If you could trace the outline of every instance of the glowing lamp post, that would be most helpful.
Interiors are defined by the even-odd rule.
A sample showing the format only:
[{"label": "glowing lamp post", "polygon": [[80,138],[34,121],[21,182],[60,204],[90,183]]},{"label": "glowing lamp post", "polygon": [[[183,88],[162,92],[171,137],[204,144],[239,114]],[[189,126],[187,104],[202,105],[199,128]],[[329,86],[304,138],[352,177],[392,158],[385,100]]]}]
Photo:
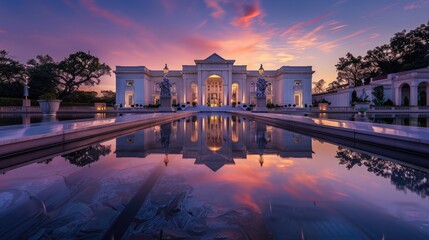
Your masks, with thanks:
[{"label": "glowing lamp post", "polygon": [[256,90],[256,106],[254,110],[254,112],[265,112],[267,111],[266,102],[266,89],[267,85],[266,80],[263,78],[264,70],[262,63],[258,71],[260,76],[259,77],[256,84],[257,89]]},{"label": "glowing lamp post", "polygon": [[170,112],[174,111],[171,104],[171,87],[172,85],[170,84],[168,79],[167,76],[169,72],[169,70],[167,64],[165,64],[165,66],[163,69],[164,76],[163,80],[160,85],[161,90],[160,97],[160,104],[159,111],[166,112]]}]

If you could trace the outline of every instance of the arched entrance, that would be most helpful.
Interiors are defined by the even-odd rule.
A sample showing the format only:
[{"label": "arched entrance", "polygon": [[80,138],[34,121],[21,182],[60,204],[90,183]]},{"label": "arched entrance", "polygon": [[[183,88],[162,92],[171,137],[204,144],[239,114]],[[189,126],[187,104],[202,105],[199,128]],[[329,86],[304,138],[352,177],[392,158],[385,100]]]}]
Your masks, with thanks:
[{"label": "arched entrance", "polygon": [[239,100],[238,95],[239,86],[238,83],[233,83],[232,86],[232,97],[231,101],[234,105],[234,103],[237,104],[238,104]]},{"label": "arched entrance", "polygon": [[410,104],[410,86],[406,83],[402,85],[400,89],[401,89],[401,105],[404,106],[409,106]]},{"label": "arched entrance", "polygon": [[206,82],[206,91],[207,95],[206,97],[207,101],[207,105],[213,107],[222,105],[223,91],[223,81],[221,77],[217,75],[210,75]]},{"label": "arched entrance", "polygon": [[191,104],[194,105],[198,104],[198,85],[194,83],[192,83],[191,86]]},{"label": "arched entrance", "polygon": [[418,106],[426,106],[428,105],[427,92],[428,88],[428,84],[427,82],[423,82],[418,85],[418,98],[417,100]]}]

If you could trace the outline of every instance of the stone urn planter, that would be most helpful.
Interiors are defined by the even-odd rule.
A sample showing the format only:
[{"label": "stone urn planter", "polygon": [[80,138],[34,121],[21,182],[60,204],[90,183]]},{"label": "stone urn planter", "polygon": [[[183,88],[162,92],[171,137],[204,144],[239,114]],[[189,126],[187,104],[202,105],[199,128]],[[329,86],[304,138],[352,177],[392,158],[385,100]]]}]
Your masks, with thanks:
[{"label": "stone urn planter", "polygon": [[41,95],[40,98],[40,100],[37,100],[39,104],[41,111],[44,115],[55,115],[57,112],[59,108],[61,101],[62,100],[57,100],[55,94],[49,93]]},{"label": "stone urn planter", "polygon": [[370,102],[354,102],[356,112],[357,110],[360,115],[365,115],[367,111],[370,107]]}]

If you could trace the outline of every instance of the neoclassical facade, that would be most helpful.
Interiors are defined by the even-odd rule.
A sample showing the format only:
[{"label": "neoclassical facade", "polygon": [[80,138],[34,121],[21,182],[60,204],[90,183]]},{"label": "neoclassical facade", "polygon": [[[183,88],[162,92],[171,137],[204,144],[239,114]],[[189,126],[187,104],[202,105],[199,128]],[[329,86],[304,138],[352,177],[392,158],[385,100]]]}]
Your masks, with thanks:
[{"label": "neoclassical facade", "polygon": [[[170,70],[167,75],[171,84],[172,104],[190,104],[194,102],[198,105],[219,106],[229,105],[233,103],[240,104],[255,104],[256,94],[256,83],[259,76],[258,70],[248,71],[246,65],[234,65],[235,60],[226,60],[215,53],[203,60],[195,60],[195,65],[183,65],[182,70]],[[161,89],[160,84],[165,76],[163,70],[150,70],[143,66],[117,66],[115,71],[116,77],[116,105],[124,107],[129,107],[159,103]],[[282,105],[295,105],[299,108],[311,103],[312,74],[314,73],[311,66],[284,66],[276,70],[265,70],[264,77],[268,84],[266,89],[267,103]]]}]

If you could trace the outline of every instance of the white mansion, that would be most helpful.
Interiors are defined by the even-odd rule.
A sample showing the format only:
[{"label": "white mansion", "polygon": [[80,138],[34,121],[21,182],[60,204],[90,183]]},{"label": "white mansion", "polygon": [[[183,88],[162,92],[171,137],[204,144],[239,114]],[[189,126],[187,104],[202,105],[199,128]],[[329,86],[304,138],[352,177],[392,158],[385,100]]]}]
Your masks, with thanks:
[{"label": "white mansion", "polygon": [[[173,70],[168,72],[168,78],[171,84],[172,104],[196,103],[198,105],[218,106],[235,104],[256,104],[256,82],[259,77],[258,70],[248,71],[246,65],[234,65],[235,60],[226,60],[215,53],[203,60],[195,60],[195,65],[183,65],[182,70]],[[150,70],[143,66],[117,66],[115,71],[116,77],[116,104],[121,107],[131,107],[159,103],[161,89],[160,84],[165,76],[163,70]],[[314,72],[311,66],[283,66],[276,70],[266,70],[263,76],[267,82],[266,94],[268,103],[283,105],[291,104],[297,107],[303,107],[312,103],[311,91],[312,87],[312,76]]]}]

